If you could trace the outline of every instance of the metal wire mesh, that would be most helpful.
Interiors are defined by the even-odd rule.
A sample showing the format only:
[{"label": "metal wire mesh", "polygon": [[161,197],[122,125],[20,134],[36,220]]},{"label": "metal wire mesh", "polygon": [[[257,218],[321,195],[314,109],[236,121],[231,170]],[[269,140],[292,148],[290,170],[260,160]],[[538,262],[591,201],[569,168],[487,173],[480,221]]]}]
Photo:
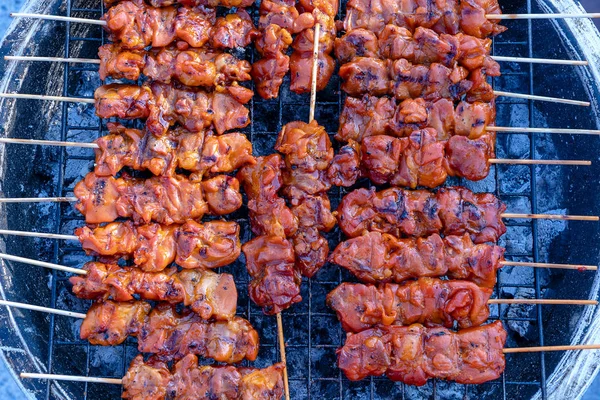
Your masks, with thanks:
[{"label": "metal wire mesh", "polygon": [[[353,280],[349,274],[333,265],[328,265],[312,280],[304,280],[302,287],[303,301],[283,313],[292,399],[437,399],[482,398],[489,399],[528,398],[540,388],[546,399],[546,361],[544,353],[509,356],[506,373],[497,381],[471,387],[435,380],[420,388],[410,387],[380,377],[354,383],[345,379],[335,365],[335,351],[343,342],[345,336],[335,316],[325,305],[325,295],[342,281]],[[135,340],[129,339],[124,345],[116,347],[92,346],[78,339],[79,323],[65,317],[49,316],[50,332],[47,364],[49,373],[113,377],[122,377],[129,362],[137,353]],[[272,153],[278,131],[286,122],[308,119],[308,97],[291,93],[287,79],[277,101],[264,101],[256,97],[250,104],[252,125],[244,131],[253,142],[255,153],[261,155]],[[476,184],[454,180],[475,190],[494,192],[507,202],[509,210],[516,212],[537,212],[536,166],[497,166],[487,179]],[[255,366],[262,367],[279,361],[275,318],[266,316],[249,300],[246,287],[248,279],[243,258],[223,270],[234,275],[239,293],[238,313],[249,319],[261,335],[261,350]],[[93,114],[93,107],[76,104],[63,104],[61,140],[90,141],[105,133],[104,124]],[[527,261],[539,259],[537,244],[539,240],[537,222],[508,221],[508,231],[501,243],[507,250],[507,259]],[[65,148],[60,153],[61,166],[56,195],[72,195],[73,187],[93,165],[93,156],[87,149]],[[491,319],[500,319],[509,327],[525,327],[536,331],[534,340],[508,343],[544,345],[544,327],[541,307],[518,309],[493,306]],[[534,56],[531,23],[508,21],[509,31],[494,41],[494,50],[498,55]],[[121,389],[117,386],[81,383],[59,383],[47,381],[46,399],[70,397],[81,399],[119,398]],[[65,57],[94,57],[94,51],[105,39],[100,27],[84,28],[75,24],[66,24]],[[90,97],[100,82],[95,67],[69,64],[64,67],[64,95]],[[528,270],[518,274],[499,273],[496,296],[526,292],[537,298],[543,296],[539,270]],[[335,75],[327,89],[318,95],[316,118],[333,136],[344,99]],[[504,75],[493,83],[497,89],[535,93],[533,67],[525,64],[504,67]],[[51,306],[79,311],[86,311],[90,303],[75,298],[70,292],[67,274],[53,272]],[[507,126],[517,113],[525,127],[535,123],[535,110],[531,102],[499,100],[498,105],[498,125]],[[68,265],[79,265],[88,260],[77,242],[55,242],[53,261]],[[85,222],[69,203],[56,210],[56,231],[68,234]],[[66,0],[66,15],[90,18],[98,17],[104,13],[102,6],[91,8],[87,0]],[[510,140],[523,142],[531,158],[537,151],[536,135],[511,135]],[[532,12],[531,0],[502,3],[506,12]],[[251,234],[245,210],[241,210],[235,217],[242,227],[242,241],[250,240]],[[515,156],[506,135],[498,137],[498,156]],[[330,194],[332,209],[336,207],[346,190],[333,189]],[[331,249],[343,238],[338,228],[327,235]],[[243,55],[251,60],[255,55],[248,49]],[[72,365],[72,370],[63,370],[64,365]],[[342,0],[341,17],[346,4]],[[257,9],[252,14],[257,19]]]}]

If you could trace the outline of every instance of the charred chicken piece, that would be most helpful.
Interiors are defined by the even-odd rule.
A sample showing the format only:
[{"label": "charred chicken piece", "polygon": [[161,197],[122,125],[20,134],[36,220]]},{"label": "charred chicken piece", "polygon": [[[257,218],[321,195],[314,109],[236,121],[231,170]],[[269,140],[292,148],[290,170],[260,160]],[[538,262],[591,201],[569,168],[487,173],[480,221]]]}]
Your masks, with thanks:
[{"label": "charred chicken piece", "polygon": [[136,400],[195,399],[266,400],[280,400],[283,395],[283,371],[284,365],[280,363],[262,369],[248,368],[238,368],[231,366],[220,366],[198,365],[198,357],[193,354],[189,354],[174,364],[171,373],[166,364],[155,357],[150,357],[146,362],[141,354],[135,357],[123,379],[124,390],[123,399]]},{"label": "charred chicken piece", "polygon": [[213,48],[218,49],[225,49],[242,48],[246,47],[258,37],[259,32],[254,26],[251,18],[247,11],[243,9],[239,9],[234,13],[230,13],[223,17],[218,18],[212,30],[211,35],[210,42]]},{"label": "charred chicken piece", "polygon": [[237,302],[237,290],[232,276],[228,274],[218,274],[205,270],[185,270],[178,273],[176,268],[169,268],[162,272],[146,272],[134,267],[121,267],[115,264],[104,264],[96,262],[90,262],[85,264],[83,268],[88,273],[83,276],[75,276],[70,278],[70,282],[73,286],[73,292],[77,297],[92,300],[113,300],[119,302],[133,301],[136,295],[145,300],[160,301],[174,304],[181,303],[189,307],[197,314],[204,319],[230,320],[235,316]]},{"label": "charred chicken piece", "polygon": [[456,321],[460,329],[482,325],[489,317],[489,308],[487,303],[494,290],[490,288],[481,288],[471,282],[455,280],[446,281],[430,278],[420,278],[402,285],[394,284],[384,284],[379,286],[348,283],[344,282],[327,295],[327,303],[336,313],[346,332],[360,332],[377,326],[422,324],[429,325],[441,325],[451,329]]},{"label": "charred chicken piece", "polygon": [[357,189],[344,197],[338,209],[338,221],[343,232],[350,237],[360,236],[364,231],[376,231],[393,234],[398,237],[423,237],[438,233],[446,235],[458,235],[469,234],[475,243],[496,242],[506,231],[501,215],[507,207],[496,197],[488,193],[476,194],[463,187],[445,187],[434,193],[423,190],[405,190],[397,188],[391,188],[378,192],[373,189]]},{"label": "charred chicken piece", "polygon": [[420,277],[439,277],[446,276],[450,278],[470,281],[481,287],[490,288],[495,287],[497,272],[502,266],[504,249],[496,245],[484,244],[474,244],[468,234],[457,236],[450,235],[443,238],[436,234],[422,238],[399,239],[389,234],[377,232],[367,232],[362,235],[340,243],[330,256],[330,260],[346,269],[363,282],[372,283],[401,283],[409,279],[416,279]]},{"label": "charred chicken piece", "polygon": [[241,250],[241,245],[239,237],[239,225],[234,222],[212,221],[201,224],[190,220],[183,225],[166,226],[158,224],[152,224],[137,226],[130,221],[110,223],[104,226],[92,228],[86,226],[76,229],[75,233],[79,238],[83,248],[87,254],[106,257],[132,259],[135,264],[146,272],[158,272],[163,270],[170,264],[176,260],[183,268],[212,268],[221,267],[229,264],[237,259]]},{"label": "charred chicken piece", "polygon": [[104,346],[121,344],[126,340],[128,336],[138,336],[143,330],[147,315],[151,310],[150,304],[144,301],[116,302],[110,300],[100,303],[94,303],[87,312],[86,317],[80,327],[80,335],[81,339],[88,340],[91,344]]},{"label": "charred chicken piece", "polygon": [[247,61],[238,59],[230,54],[192,48],[185,50],[181,50],[175,47],[171,47],[152,49],[148,51],[123,49],[120,44],[105,44],[99,48],[100,67],[99,72],[101,80],[108,78],[138,80],[142,74],[154,81],[169,84],[173,81],[177,81],[186,86],[200,86],[212,88],[250,80],[251,64]]},{"label": "charred chicken piece", "polygon": [[201,132],[212,125],[219,134],[229,130],[242,128],[250,124],[249,111],[244,105],[249,102],[253,94],[251,90],[235,85],[226,87],[224,92],[218,92],[208,93],[201,90],[189,88],[185,89],[155,82],[141,86],[120,84],[103,85],[97,89],[94,96],[96,101],[96,114],[101,118],[117,117],[123,119],[146,119],[147,130],[158,137],[166,134],[170,126],[178,123],[191,132]]},{"label": "charred chicken piece", "polygon": [[300,291],[301,277],[299,272],[295,267],[295,255],[292,243],[280,236],[258,236],[243,245],[242,249],[245,255],[248,272],[252,279],[249,285],[250,297],[258,306],[262,307],[265,314],[276,314],[296,303],[301,301]]},{"label": "charred chicken piece", "polygon": [[226,175],[219,175],[202,182],[202,187],[207,204],[212,215],[225,215],[233,213],[242,206],[242,196],[240,192],[239,181],[234,177]]},{"label": "charred chicken piece", "polygon": [[411,385],[422,386],[430,379],[435,378],[453,381],[463,384],[479,384],[499,378],[506,367],[503,351],[507,335],[500,321],[486,325],[462,330],[455,333],[443,327],[429,328],[416,324],[407,327],[399,326],[378,327],[354,334],[349,334],[344,345],[338,352],[338,364],[348,379],[355,381],[371,376],[385,375],[393,381],[399,381]]}]

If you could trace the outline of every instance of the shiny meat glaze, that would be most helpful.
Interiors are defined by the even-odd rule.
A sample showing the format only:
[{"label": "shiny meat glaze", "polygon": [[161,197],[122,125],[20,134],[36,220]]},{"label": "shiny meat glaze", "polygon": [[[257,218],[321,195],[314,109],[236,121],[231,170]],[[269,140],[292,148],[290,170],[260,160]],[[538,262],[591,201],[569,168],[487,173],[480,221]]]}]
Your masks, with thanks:
[{"label": "shiny meat glaze", "polygon": [[393,60],[404,59],[414,64],[425,64],[440,63],[450,68],[457,64],[470,70],[484,68],[487,76],[500,76],[500,65],[490,57],[492,39],[481,39],[460,33],[455,35],[439,34],[430,29],[419,27],[415,29],[414,34],[408,29],[392,25],[388,25],[378,34],[361,28],[352,30],[335,40],[335,54],[338,61],[342,64],[348,63],[356,57],[370,57]]},{"label": "shiny meat glaze", "polygon": [[142,2],[128,1],[123,1],[110,8],[102,18],[106,23],[105,29],[111,42],[120,44],[123,48],[133,50],[142,50],[146,47],[160,48],[165,47],[175,42],[183,42],[191,47],[197,48],[209,45],[215,49],[245,47],[249,45],[258,34],[248,13],[240,8],[236,13],[217,18],[215,9],[203,6],[193,7],[176,7],[170,6],[159,8],[146,5]]},{"label": "shiny meat glaze", "polygon": [[354,140],[360,142],[366,137],[380,135],[407,136],[416,130],[430,128],[435,129],[438,139],[446,140],[455,135],[465,136],[471,139],[476,139],[485,134],[487,127],[495,125],[496,112],[494,103],[474,102],[475,103],[461,102],[455,107],[452,101],[445,99],[441,99],[434,101],[427,101],[421,98],[415,99],[407,99],[400,102],[390,97],[379,97],[365,96],[361,98],[347,97],[342,111],[340,115],[340,126],[335,139],[345,142],[349,140]]},{"label": "shiny meat glaze", "polygon": [[194,221],[189,221],[182,225],[174,225],[168,226],[157,224],[152,224],[137,226],[130,221],[124,222],[115,222],[93,228],[86,226],[76,229],[74,234],[78,236],[84,250],[89,254],[106,258],[124,258],[133,261],[136,266],[147,272],[160,272],[174,262],[186,269],[199,268],[203,269],[222,267],[235,261],[241,253],[240,228],[236,222],[211,221],[200,224]]},{"label": "shiny meat glaze", "polygon": [[344,30],[349,31],[359,28],[363,28],[379,34],[387,24],[391,24],[407,28],[413,32],[418,26],[428,28],[438,33],[455,34],[460,32],[480,38],[484,38],[504,32],[507,28],[485,18],[485,14],[496,14],[502,12],[497,0],[406,0],[401,2],[385,0],[348,0],[346,8],[346,17],[344,21]]},{"label": "shiny meat glaze", "polygon": [[427,100],[437,100],[443,98],[459,101],[465,96],[468,102],[480,101],[489,102],[494,99],[494,93],[491,85],[487,82],[485,71],[481,68],[470,71],[460,66],[454,66],[450,68],[438,63],[433,63],[428,66],[424,65],[413,64],[405,59],[401,59],[393,61],[370,57],[358,57],[340,67],[339,75],[343,82],[341,87],[349,96],[358,97],[364,95],[382,96],[387,95],[394,96],[397,100],[414,99],[422,97]]},{"label": "shiny meat glaze", "polygon": [[354,334],[348,334],[345,344],[338,352],[338,364],[348,379],[355,381],[371,376],[386,375],[389,379],[412,385],[422,386],[430,379],[437,378],[464,384],[479,384],[499,378],[505,368],[505,360],[503,350],[507,335],[500,321],[488,325],[452,332],[445,328],[429,328],[416,324],[407,327],[399,326],[378,327]]},{"label": "shiny meat glaze", "polygon": [[487,303],[493,293],[492,288],[481,288],[472,282],[456,280],[443,281],[431,278],[419,278],[418,280],[407,282],[401,285],[388,283],[377,286],[344,282],[327,295],[327,303],[336,313],[346,332],[359,332],[382,325],[410,325],[416,323],[429,325],[441,325],[451,329],[456,321],[459,328],[467,328],[481,325],[489,318],[490,312]]},{"label": "shiny meat glaze", "polygon": [[250,124],[249,111],[244,105],[249,102],[254,93],[249,89],[237,85],[227,86],[223,92],[215,92],[209,93],[201,90],[190,88],[181,88],[156,82],[140,85],[112,84],[100,86],[94,93],[96,114],[101,118],[108,118],[115,117],[128,120],[139,119],[145,119],[147,131],[157,136],[163,136],[169,131],[169,127],[177,123],[191,132],[202,132],[211,126],[220,134],[230,130],[244,128]]},{"label": "shiny meat glaze", "polygon": [[468,233],[475,243],[496,242],[506,231],[501,215],[507,207],[493,194],[485,193],[476,194],[463,187],[443,187],[436,193],[424,190],[406,190],[398,188],[391,188],[378,192],[373,189],[357,189],[344,196],[338,208],[338,222],[342,231],[349,237],[359,236],[365,231],[376,231],[393,234],[398,237],[421,237],[439,233],[445,235],[461,235]]},{"label": "shiny meat glaze", "polygon": [[134,300],[134,296],[138,296],[142,299],[167,302],[172,304],[183,303],[204,319],[228,320],[233,318],[236,312],[237,302],[237,290],[232,275],[226,274],[219,274],[206,270],[185,270],[178,272],[176,267],[169,268],[162,272],[146,272],[134,267],[121,267],[115,264],[106,264],[95,262],[88,262],[82,267],[88,274],[73,276],[69,280],[73,286],[72,291],[79,298],[94,300],[113,300],[119,302],[125,302]]},{"label": "shiny meat glaze", "polygon": [[148,303],[142,301],[122,302],[107,301],[100,303],[93,303],[81,325],[80,334],[81,339],[88,340],[91,344],[108,346],[122,344],[128,336],[136,336],[138,341],[138,350],[143,353],[156,354],[166,360],[180,359],[189,354],[196,354],[219,362],[236,363],[246,359],[251,361],[255,360],[259,349],[259,339],[258,334],[246,319],[237,317],[224,321],[206,321],[187,308],[181,313],[177,313],[173,305],[159,303],[153,310]]},{"label": "shiny meat glaze", "polygon": [[292,243],[283,237],[260,235],[242,245],[242,249],[246,258],[246,266],[251,279],[249,287],[250,298],[267,314],[276,314],[302,300],[300,293],[301,276],[299,271],[295,266],[296,259]]},{"label": "shiny meat glaze", "polygon": [[395,186],[414,188],[421,186],[429,188],[434,188],[445,183],[448,176],[456,176],[476,181],[486,178],[490,170],[490,164],[489,160],[495,157],[494,149],[496,136],[493,132],[487,133],[473,140],[463,136],[454,136],[447,140],[438,140],[436,131],[432,128],[428,128],[421,130],[415,131],[408,137],[399,138],[383,135],[366,137],[362,142],[362,166],[366,175],[376,184],[388,183]]},{"label": "shiny meat glaze", "polygon": [[203,132],[194,133],[178,128],[169,131],[166,136],[156,137],[141,130],[125,128],[122,124],[108,123],[109,133],[94,141],[100,147],[96,151],[96,160],[94,172],[97,176],[116,176],[123,168],[127,167],[137,170],[148,170],[158,176],[173,176],[178,168],[203,175],[207,173],[230,173],[246,164],[256,163],[252,154],[252,145],[245,135],[240,133],[229,133],[218,136],[214,135],[207,135]]},{"label": "shiny meat glaze", "polygon": [[145,362],[142,355],[138,355],[132,362],[123,380],[123,398],[131,400],[182,400],[187,399],[210,400],[218,399],[245,400],[279,400],[283,395],[283,373],[284,365],[280,363],[262,369],[246,368],[238,368],[231,366],[199,366],[197,356],[189,354],[175,364],[170,372],[166,363],[152,356]]},{"label": "shiny meat glaze", "polygon": [[104,80],[108,77],[119,79],[137,80],[143,75],[155,81],[170,84],[173,80],[187,86],[199,86],[211,88],[250,80],[251,64],[245,60],[240,60],[227,53],[220,53],[203,49],[194,49],[180,50],[175,47],[145,50],[129,50],[121,48],[119,44],[105,44],[99,48],[100,65],[99,70],[100,79]]},{"label": "shiny meat glaze", "polygon": [[447,276],[452,279],[468,280],[481,287],[492,288],[496,285],[496,276],[503,260],[504,249],[496,245],[484,244],[474,244],[469,235],[441,237],[437,234],[422,238],[398,239],[389,234],[377,232],[365,232],[363,235],[341,242],[330,256],[330,261],[346,269],[360,280],[367,283],[384,283],[391,282],[400,283],[410,279],[416,279],[422,277],[438,277]]}]

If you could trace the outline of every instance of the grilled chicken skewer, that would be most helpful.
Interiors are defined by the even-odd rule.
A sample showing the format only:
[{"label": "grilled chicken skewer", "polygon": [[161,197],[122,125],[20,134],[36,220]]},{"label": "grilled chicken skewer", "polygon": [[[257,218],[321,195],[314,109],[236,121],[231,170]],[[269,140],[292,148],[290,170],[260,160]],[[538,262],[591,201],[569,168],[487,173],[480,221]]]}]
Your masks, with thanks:
[{"label": "grilled chicken skewer", "polygon": [[80,337],[95,345],[111,346],[121,344],[130,336],[136,336],[138,344],[138,350],[142,353],[156,354],[165,360],[178,360],[189,354],[193,354],[227,363],[237,363],[243,360],[255,361],[259,348],[259,339],[258,334],[247,320],[237,316],[225,321],[206,321],[186,307],[181,313],[176,312],[175,306],[161,302],[153,309],[148,302],[141,301],[119,302],[108,301],[93,304],[86,314],[59,310],[6,301],[0,301],[2,305],[70,316],[83,319],[80,329]]},{"label": "grilled chicken skewer", "polygon": [[180,400],[193,398],[200,400],[205,400],[226,398],[232,400],[280,400],[283,394],[282,371],[284,367],[281,362],[262,369],[243,367],[198,365],[198,359],[194,354],[189,354],[175,364],[170,372],[166,363],[157,358],[151,357],[145,361],[142,355],[136,355],[123,379],[82,377],[64,375],[36,374],[22,373],[20,378],[47,379],[114,384],[123,385],[123,398],[131,400]]},{"label": "grilled chicken skewer", "polygon": [[447,236],[469,234],[474,243],[496,242],[507,231],[502,218],[521,218],[600,221],[597,216],[575,216],[532,214],[520,214],[504,213],[506,206],[493,194],[486,193],[476,194],[463,187],[443,187],[436,193],[424,190],[406,190],[394,187],[377,192],[373,189],[357,189],[344,196],[338,208],[338,222],[343,233],[350,237],[360,236],[366,231],[375,231],[392,234],[397,237],[423,237],[438,233]]},{"label": "grilled chicken skewer", "polygon": [[[416,323],[429,325],[441,325],[447,328],[452,328],[456,322],[460,329],[482,325],[490,316],[489,304],[504,304],[504,299],[491,299],[493,288],[482,288],[471,282],[458,280],[442,280],[430,278],[419,278],[418,280],[407,282],[401,285],[395,284],[372,285],[356,284],[344,282],[327,295],[327,303],[337,314],[344,330],[348,332],[359,332],[382,325],[410,325]],[[598,305],[598,301],[592,300],[516,299],[508,299],[519,305],[521,301],[531,304]]]},{"label": "grilled chicken skewer", "polygon": [[[246,164],[252,164],[256,161],[252,155],[252,145],[245,135],[237,132],[220,135],[214,135],[202,132],[198,133],[191,133],[183,129],[172,129],[167,135],[160,137],[148,134],[142,130],[127,128],[120,124],[114,123],[108,123],[109,134],[99,138],[92,143],[79,143],[95,149],[96,155],[94,173],[98,176],[116,176],[122,169],[126,167],[136,170],[148,170],[158,176],[174,176],[176,169],[183,169],[204,176],[208,174],[229,173],[234,171]],[[0,143],[12,143],[38,145],[78,145],[72,142],[36,141],[0,138]]]}]

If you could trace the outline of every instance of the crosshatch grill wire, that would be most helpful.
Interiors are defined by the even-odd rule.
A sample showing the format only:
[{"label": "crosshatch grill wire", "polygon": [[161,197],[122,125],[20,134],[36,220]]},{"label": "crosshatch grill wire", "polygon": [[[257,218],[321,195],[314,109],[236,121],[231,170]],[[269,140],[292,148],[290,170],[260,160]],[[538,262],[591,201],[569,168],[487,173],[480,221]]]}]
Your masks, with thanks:
[{"label": "crosshatch grill wire", "polygon": [[[292,368],[290,354],[304,348],[307,365],[296,368],[306,368],[306,376],[300,378],[290,375],[290,383],[293,399],[318,398],[318,389],[331,385],[338,385],[339,398],[359,398],[346,393],[349,385],[362,387],[360,399],[374,399],[390,393],[376,393],[377,385],[387,382],[385,378],[372,378],[358,384],[350,383],[339,370],[336,377],[323,377],[313,367],[316,360],[312,359],[312,351],[321,348],[335,349],[342,343],[343,333],[337,322],[329,328],[336,331],[340,342],[327,345],[313,343],[313,319],[334,314],[313,311],[314,304],[324,301],[324,294],[314,294],[313,284],[336,285],[348,277],[339,267],[335,272],[336,278],[323,281],[303,279],[303,302],[308,304],[307,312],[299,311],[299,305],[294,306],[282,314],[286,336],[293,330],[292,319],[298,319],[302,322],[306,319],[308,339],[306,344],[288,344],[288,363]],[[240,273],[246,275],[244,284],[237,283],[239,294],[239,311],[256,326],[263,340],[267,333],[271,339],[268,344],[261,344],[262,349],[257,362],[261,367],[279,360],[279,355],[275,335],[271,333],[276,331],[276,321],[274,317],[263,317],[251,303],[245,291],[248,277],[241,261],[234,264],[235,272],[225,266],[224,271],[233,273],[238,278]],[[82,348],[86,356],[84,373],[90,375],[92,346],[82,341],[60,341],[55,334],[57,317],[51,314],[49,318],[50,328],[49,333],[48,372],[68,374],[72,371],[53,370],[53,359],[59,353],[58,346],[62,349]],[[501,386],[501,398],[507,399],[507,385],[541,387],[542,397],[546,398],[546,377],[544,352],[539,355],[539,378],[532,381],[507,381],[504,374],[501,379],[487,385]],[[281,96],[269,105],[278,107],[277,118],[278,125],[276,131],[262,132],[256,131],[254,124],[244,131],[256,146],[264,140],[267,144],[261,144],[266,148],[281,127],[284,119],[284,102]],[[74,25],[67,22],[65,27],[67,31],[65,39],[65,57],[69,57],[73,43],[81,42],[105,43],[105,35],[101,29],[89,29],[89,37],[71,36]],[[93,156],[70,155],[67,147],[60,150],[60,163],[58,184],[56,194],[69,195],[72,189],[65,187],[64,173],[67,163],[74,160],[93,160]],[[535,166],[530,166],[530,193],[526,196],[522,194],[501,193],[499,183],[498,168],[494,168],[496,193],[505,199],[512,196],[529,197],[533,213],[537,213]],[[69,132],[76,130],[96,130],[98,136],[105,134],[103,124],[96,119],[97,126],[71,126],[68,121],[69,104],[63,102],[61,140],[68,140]],[[529,226],[533,231],[533,247],[528,254],[507,254],[507,258],[516,257],[531,257],[534,261],[538,261],[538,247],[537,226],[535,221],[521,222],[508,221],[507,225]],[[71,0],[66,0],[66,15],[77,16],[98,17],[104,13],[104,5],[95,8],[85,7],[80,8],[74,7]],[[507,318],[505,311],[499,317],[504,323],[510,320],[529,321],[537,326],[540,346],[544,344],[544,330],[541,307],[537,306],[534,318]],[[81,248],[65,242],[55,241],[53,262],[61,262],[68,254],[83,254]],[[65,221],[77,220],[78,225],[83,225],[83,219],[69,212],[69,205],[56,206],[56,232],[60,232]],[[63,96],[76,95],[70,88],[70,75],[92,70],[86,66],[65,64]],[[539,270],[534,268],[534,285],[503,284],[499,275],[496,296],[500,287],[523,287],[535,290],[535,298],[541,297]],[[122,371],[115,371],[113,376],[120,377],[126,370],[127,364],[136,352],[132,350],[132,343],[130,339],[122,347]],[[51,307],[57,306],[58,283],[63,283],[68,279],[66,275],[52,271]],[[423,390],[422,395],[435,399],[439,398],[440,385],[444,384],[435,380]],[[317,101],[317,117],[320,105],[337,106],[338,116],[341,111],[344,99],[337,81],[337,102]],[[402,384],[383,387],[398,389],[402,399],[410,398],[421,389],[409,388]],[[82,393],[82,399],[93,398],[94,387],[99,385],[84,383]],[[527,38],[528,56],[533,57],[531,21],[527,21]],[[465,385],[450,384],[458,388],[464,398],[470,398],[474,390]],[[333,207],[347,191],[334,189],[330,194]],[[53,389],[55,382],[47,381],[46,399],[55,399]],[[254,98],[250,104],[252,122],[262,120],[255,111],[256,102]],[[533,94],[533,65],[528,66],[529,93]],[[535,154],[535,134],[530,134],[530,158]],[[528,101],[530,125],[535,126],[532,101]],[[526,12],[532,12],[532,1],[526,0]],[[249,228],[247,218],[235,219]],[[498,319],[498,307],[492,309],[493,319]],[[333,241],[343,239],[337,229]],[[340,6],[339,18],[343,16],[344,7]],[[493,50],[501,39],[494,39]],[[262,326],[257,326],[257,320],[263,321]],[[256,21],[257,13],[254,7],[253,15]],[[264,357],[268,350],[271,356]],[[324,268],[338,268],[333,265]],[[509,360],[507,368],[512,367]],[[346,0],[340,0],[343,6]],[[502,104],[511,104],[509,100]],[[253,60],[254,54],[249,55]]]}]

